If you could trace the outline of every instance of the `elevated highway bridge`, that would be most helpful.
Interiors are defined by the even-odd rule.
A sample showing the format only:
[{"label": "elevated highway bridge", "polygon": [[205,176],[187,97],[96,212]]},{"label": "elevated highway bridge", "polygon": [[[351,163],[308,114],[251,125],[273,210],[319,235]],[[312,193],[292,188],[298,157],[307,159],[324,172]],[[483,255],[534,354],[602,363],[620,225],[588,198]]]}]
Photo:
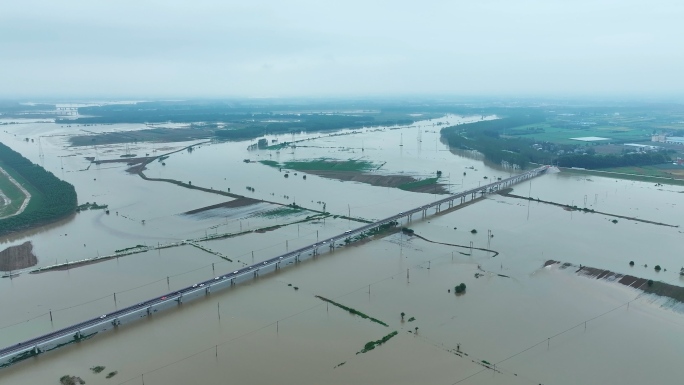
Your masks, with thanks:
[{"label": "elevated highway bridge", "polygon": [[300,262],[302,257],[315,256],[323,252],[345,244],[345,240],[404,218],[411,220],[415,214],[425,218],[434,210],[433,214],[441,211],[443,206],[451,208],[485,195],[530,179],[545,173],[551,166],[542,166],[511,177],[458,193],[419,207],[409,209],[394,215],[306,246],[213,278],[118,310],[114,312],[84,321],[4,348],[0,350],[0,368],[6,367],[22,360],[93,336],[97,334],[146,317],[163,310],[176,307],[185,302],[204,297],[211,293],[228,288],[261,275],[278,270],[285,264],[292,262]]}]

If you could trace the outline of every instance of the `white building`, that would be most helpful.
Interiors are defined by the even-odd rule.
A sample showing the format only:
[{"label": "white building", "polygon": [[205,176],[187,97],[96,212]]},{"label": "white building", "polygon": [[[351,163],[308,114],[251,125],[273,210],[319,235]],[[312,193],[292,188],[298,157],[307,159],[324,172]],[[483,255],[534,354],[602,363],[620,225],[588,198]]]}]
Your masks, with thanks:
[{"label": "white building", "polygon": [[673,144],[684,145],[684,137],[666,137],[665,142],[666,143]]},{"label": "white building", "polygon": [[656,151],[660,149],[660,147],[656,146],[647,145],[639,144],[635,144],[629,143],[631,144],[624,144],[625,147],[630,147],[640,152],[652,151]]}]

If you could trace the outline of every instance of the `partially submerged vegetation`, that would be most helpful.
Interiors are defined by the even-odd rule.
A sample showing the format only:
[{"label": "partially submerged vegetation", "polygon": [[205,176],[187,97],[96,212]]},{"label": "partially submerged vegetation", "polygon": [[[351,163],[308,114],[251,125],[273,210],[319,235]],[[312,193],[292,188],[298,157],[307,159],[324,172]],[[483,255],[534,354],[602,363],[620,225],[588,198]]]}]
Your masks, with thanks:
[{"label": "partially submerged vegetation", "polygon": [[77,196],[73,185],[59,179],[39,165],[33,163],[0,142],[0,166],[8,172],[15,179],[24,185],[31,195],[31,199],[23,212],[17,215],[3,219],[0,223],[0,236],[13,232],[21,231],[30,228],[54,222],[64,218],[75,212],[77,201]]},{"label": "partially submerged vegetation", "polygon": [[108,208],[108,205],[99,205],[95,202],[89,203],[91,202],[87,202],[85,203],[77,206],[76,210],[77,212],[89,210],[104,210]]},{"label": "partially submerged vegetation", "polygon": [[304,211],[302,208],[289,206],[285,206],[277,208],[264,211],[255,213],[253,216],[257,217],[270,218],[284,217],[301,213]]},{"label": "partially submerged vegetation", "polygon": [[462,294],[466,292],[466,285],[463,283],[458,284],[460,285],[455,286],[454,291],[457,294]]},{"label": "partially submerged vegetation", "polygon": [[382,325],[388,327],[389,325],[384,322],[377,319],[369,316],[355,309],[346,306],[334,301],[318,295],[315,296],[315,297],[347,311],[352,314],[371,321]]},{"label": "partially submerged vegetation", "polygon": [[439,177],[428,178],[420,180],[408,175],[382,175],[373,173],[383,166],[361,159],[338,160],[327,158],[320,158],[311,160],[297,161],[291,161],[280,163],[270,160],[264,160],[259,163],[283,170],[294,170],[336,180],[365,183],[375,186],[398,188],[407,191],[427,193],[447,194],[448,190],[439,182]]},{"label": "partially submerged vegetation", "polygon": [[[410,110],[401,111],[395,107],[392,111],[383,112],[377,109],[362,113],[329,113],[311,112],[312,110],[329,111],[331,105],[307,105],[304,112],[301,104],[295,103],[291,105],[284,104],[272,105],[268,102],[259,105],[252,102],[244,103],[233,101],[229,103],[218,101],[203,102],[191,101],[156,101],[127,104],[117,104],[82,107],[78,109],[80,117],[74,119],[57,117],[56,124],[83,125],[128,123],[146,124],[145,129],[122,132],[115,131],[91,135],[81,135],[70,138],[72,145],[85,145],[142,141],[183,141],[213,137],[226,140],[244,140],[253,139],[270,134],[287,134],[295,132],[322,132],[376,126],[387,126],[413,123],[416,119],[410,115]],[[170,123],[184,123],[183,127],[169,129],[155,125]],[[358,109],[353,102],[347,108]],[[335,108],[344,107],[337,101]],[[273,113],[274,108],[280,112]]]},{"label": "partially submerged vegetation", "polygon": [[357,234],[351,237],[348,237],[344,240],[345,244],[349,244],[354,243],[373,236],[377,236],[386,234],[391,232],[398,224],[395,220],[390,222],[386,223],[370,230]]},{"label": "partially submerged vegetation", "polygon": [[300,171],[368,171],[377,167],[371,162],[359,159],[337,160],[329,158],[320,158],[316,159],[303,161],[288,161],[281,163],[270,160],[262,160],[260,163],[277,168],[282,168]]},{"label": "partially submerged vegetation", "polygon": [[428,178],[420,180],[413,182],[406,183],[396,186],[400,189],[408,191],[424,190],[427,186],[429,191],[430,186],[434,187],[436,192],[439,186],[437,183],[439,178],[435,177],[436,178]]},{"label": "partially submerged vegetation", "polygon": [[600,269],[587,266],[578,266],[568,263],[563,263],[553,260],[548,260],[544,265],[545,267],[549,266],[558,265],[559,269],[566,269],[571,267],[575,269],[576,274],[597,279],[606,280],[610,282],[614,282],[637,289],[641,290],[646,293],[669,298],[678,302],[684,302],[684,287],[673,285],[665,282],[649,280],[648,279],[617,273],[607,270]]},{"label": "partially submerged vegetation", "polygon": [[59,379],[61,385],[81,385],[85,384],[85,381],[81,378],[77,376],[65,375]]},{"label": "partially submerged vegetation", "polygon": [[374,349],[378,346],[383,344],[385,343],[398,334],[398,332],[396,331],[392,331],[394,332],[390,333],[379,340],[373,341],[371,341],[365,344],[364,348],[360,351],[355,354],[358,354],[365,353]]},{"label": "partially submerged vegetation", "polygon": [[90,369],[92,372],[97,374],[105,370],[105,366],[93,366],[95,367],[91,367]]}]

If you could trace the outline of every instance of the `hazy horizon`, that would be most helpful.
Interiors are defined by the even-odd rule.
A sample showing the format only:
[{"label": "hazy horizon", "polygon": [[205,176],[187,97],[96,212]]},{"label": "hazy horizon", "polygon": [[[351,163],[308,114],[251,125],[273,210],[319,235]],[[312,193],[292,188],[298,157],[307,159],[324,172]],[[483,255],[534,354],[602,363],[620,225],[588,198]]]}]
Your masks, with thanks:
[{"label": "hazy horizon", "polygon": [[634,0],[560,1],[484,1],[469,3],[430,1],[419,3],[379,1],[370,3],[355,1],[325,4],[312,1],[202,2],[162,1],[99,3],[69,0],[57,3],[32,0],[6,5],[0,15],[0,48],[4,53],[0,98],[150,98],[317,97],[386,97],[409,96],[438,97],[465,96],[583,97],[668,98],[682,99],[684,54],[679,48],[679,37],[684,35],[684,4],[670,0],[657,0],[648,4]]}]

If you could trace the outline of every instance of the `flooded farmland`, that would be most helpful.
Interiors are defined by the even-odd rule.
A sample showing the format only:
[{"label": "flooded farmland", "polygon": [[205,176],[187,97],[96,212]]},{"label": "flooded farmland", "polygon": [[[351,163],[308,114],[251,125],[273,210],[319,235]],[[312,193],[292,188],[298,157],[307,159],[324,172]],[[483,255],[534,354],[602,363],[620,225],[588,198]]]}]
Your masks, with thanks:
[{"label": "flooded farmland", "polygon": [[[63,374],[80,375],[88,384],[249,383],[501,384],[678,383],[677,364],[684,355],[684,315],[659,298],[614,283],[582,277],[544,264],[549,259],[600,268],[683,287],[681,245],[684,230],[582,211],[569,211],[554,205],[491,194],[486,199],[450,213],[401,223],[429,241],[398,232],[368,242],[342,247],[239,286],[59,350],[32,358],[0,371],[2,383],[54,384]],[[438,170],[447,189],[454,193],[512,175],[516,171],[489,166],[474,157],[460,157],[439,140],[439,126],[482,118],[451,116],[402,126],[266,137],[271,142],[297,141],[294,148],[247,150],[253,142],[194,142],[69,147],[70,128],[48,123],[24,123],[0,133],[1,141],[75,186],[81,203],[107,204],[110,211],[86,210],[57,224],[4,238],[2,248],[31,241],[40,267],[107,255],[138,245],[149,247],[195,239],[204,249],[187,244],[128,255],[76,268],[30,275],[27,268],[17,276],[0,280],[0,345],[8,345],[193,284],[363,225],[363,220],[379,219],[440,199],[439,194],[349,182],[269,166],[258,161],[363,160],[377,166],[370,174],[432,178]],[[542,176],[514,187],[513,194],[619,215],[680,226],[684,216],[683,187],[561,173]],[[147,181],[128,171],[127,163],[92,164],[86,157],[103,160],[131,154],[156,156],[178,150],[162,162],[152,161],[144,172],[147,177],[173,180],[264,202],[235,207],[217,207],[190,214],[195,210],[228,202],[235,198],[160,181]],[[387,323],[386,327],[319,300],[317,294]],[[377,341],[395,331],[399,334],[365,353],[358,353],[371,341]],[[100,375],[88,370],[97,364],[107,367]],[[453,292],[461,282],[468,286],[464,295]],[[497,256],[470,246],[498,251]],[[141,128],[122,124],[119,130]]]}]

